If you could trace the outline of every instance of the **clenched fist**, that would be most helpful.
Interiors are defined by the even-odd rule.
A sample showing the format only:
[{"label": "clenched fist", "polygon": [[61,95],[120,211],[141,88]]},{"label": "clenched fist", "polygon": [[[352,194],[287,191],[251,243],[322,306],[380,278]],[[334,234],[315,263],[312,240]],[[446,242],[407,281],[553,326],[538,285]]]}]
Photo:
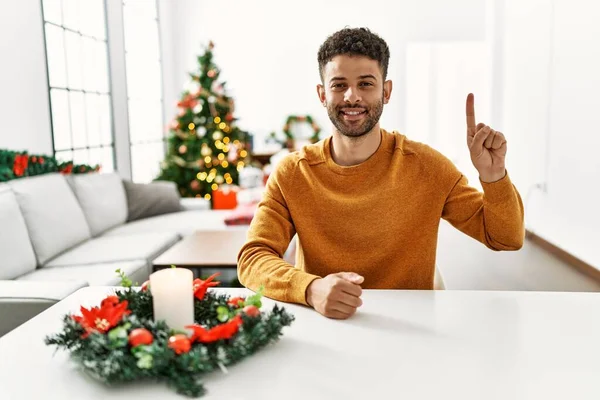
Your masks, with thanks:
[{"label": "clenched fist", "polygon": [[314,280],[308,287],[306,291],[306,299],[309,305],[326,317],[337,319],[346,319],[353,315],[362,304],[360,297],[362,293],[362,289],[360,285],[364,280],[363,276],[350,272],[341,272],[328,275],[326,277]]}]

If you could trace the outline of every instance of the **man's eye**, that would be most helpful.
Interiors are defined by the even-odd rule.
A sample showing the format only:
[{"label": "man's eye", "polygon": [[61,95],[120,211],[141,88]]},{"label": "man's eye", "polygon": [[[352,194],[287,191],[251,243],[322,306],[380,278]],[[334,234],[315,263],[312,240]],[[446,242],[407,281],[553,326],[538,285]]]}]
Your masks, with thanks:
[{"label": "man's eye", "polygon": [[343,88],[345,85],[341,83],[337,84],[334,84],[333,87],[336,88]]},{"label": "man's eye", "polygon": [[361,86],[373,86],[373,84],[369,82],[363,82],[362,81]]}]

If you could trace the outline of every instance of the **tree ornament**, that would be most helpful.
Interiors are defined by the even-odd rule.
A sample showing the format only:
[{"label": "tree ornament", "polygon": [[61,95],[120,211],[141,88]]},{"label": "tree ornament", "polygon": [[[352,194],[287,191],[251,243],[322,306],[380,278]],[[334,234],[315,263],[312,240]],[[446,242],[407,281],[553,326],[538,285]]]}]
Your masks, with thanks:
[{"label": "tree ornament", "polygon": [[181,154],[185,154],[187,151],[187,146],[185,145],[181,145],[178,150],[179,150],[180,155]]},{"label": "tree ornament", "polygon": [[213,78],[216,76],[216,71],[213,69],[212,69],[208,71],[207,74],[208,77]]},{"label": "tree ornament", "polygon": [[219,140],[223,138],[223,134],[220,130],[216,130],[213,134],[212,136],[214,140]]},{"label": "tree ornament", "polygon": [[208,156],[212,155],[212,151],[210,147],[205,143],[202,146],[201,151],[201,155],[205,157]]},{"label": "tree ornament", "polygon": [[205,136],[207,132],[207,129],[203,126],[199,126],[196,130],[196,134],[198,138],[201,138]]},{"label": "tree ornament", "polygon": [[194,180],[190,182],[190,188],[194,191],[198,191],[200,188],[200,183],[196,180]]}]

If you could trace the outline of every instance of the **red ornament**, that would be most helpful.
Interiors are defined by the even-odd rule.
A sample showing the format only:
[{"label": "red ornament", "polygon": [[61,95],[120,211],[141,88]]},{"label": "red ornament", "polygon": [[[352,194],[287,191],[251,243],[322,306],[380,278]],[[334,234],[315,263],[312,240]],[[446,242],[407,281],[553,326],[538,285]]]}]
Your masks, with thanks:
[{"label": "red ornament", "polygon": [[35,163],[37,162],[37,158],[36,156],[32,156],[31,159],[32,162]]},{"label": "red ornament", "polygon": [[247,305],[249,306],[244,307],[243,312],[247,315],[251,317],[256,317],[260,314],[260,310],[256,306],[252,305]]},{"label": "red ornament", "polygon": [[200,183],[196,180],[194,180],[190,182],[190,188],[194,191],[198,191],[200,188]]},{"label": "red ornament", "polygon": [[131,331],[129,335],[129,340],[128,338],[129,343],[132,347],[136,347],[140,345],[149,345],[153,343],[153,337],[151,332],[144,328],[138,328]]},{"label": "red ornament", "polygon": [[239,328],[242,324],[242,319],[239,314],[232,319],[224,324],[218,325],[208,330],[201,326],[195,325],[186,326],[186,328],[193,330],[192,341],[193,342],[197,341],[203,343],[209,343],[224,339],[229,339],[235,335],[238,332]]},{"label": "red ornament", "polygon": [[186,109],[190,109],[194,108],[197,104],[198,103],[194,96],[190,94],[187,94],[182,100],[177,103],[178,107]]},{"label": "red ornament", "polygon": [[89,309],[84,308],[83,306],[80,308],[82,316],[77,316],[73,315],[72,318],[82,326],[85,330],[85,331],[81,338],[86,338],[90,333],[94,332],[105,333],[120,322],[124,315],[130,314],[132,312],[127,309],[128,303],[126,300],[120,303],[114,304],[114,300],[107,300],[106,302],[100,308],[96,307]]},{"label": "red ornament", "polygon": [[142,289],[140,290],[144,292],[149,290],[150,288],[150,282],[151,281],[147,280],[142,284],[141,288]]},{"label": "red ornament", "polygon": [[182,334],[177,334],[172,336],[168,340],[168,347],[175,351],[176,354],[188,353],[191,348],[191,341],[186,335]]},{"label": "red ornament", "polygon": [[207,74],[208,77],[213,78],[216,76],[216,71],[213,69],[212,69],[208,71]]},{"label": "red ornament", "polygon": [[27,170],[29,158],[27,154],[23,154],[21,155],[16,155],[14,160],[13,169],[14,174],[19,177],[23,176],[26,170]]},{"label": "red ornament", "polygon": [[193,287],[194,295],[198,300],[202,300],[204,297],[208,288],[216,286],[221,283],[217,281],[213,282],[213,281],[221,272],[217,272],[212,275],[204,281],[198,278],[193,281]]},{"label": "red ornament", "polygon": [[40,156],[38,160],[38,161],[40,164],[44,164],[45,161],[43,157]]},{"label": "red ornament", "polygon": [[61,168],[60,173],[65,174],[70,174],[72,173],[73,165],[74,164],[70,163],[66,165]]},{"label": "red ornament", "polygon": [[236,307],[240,307],[245,302],[245,298],[243,297],[233,297],[235,298],[231,298],[228,302],[228,305]]}]

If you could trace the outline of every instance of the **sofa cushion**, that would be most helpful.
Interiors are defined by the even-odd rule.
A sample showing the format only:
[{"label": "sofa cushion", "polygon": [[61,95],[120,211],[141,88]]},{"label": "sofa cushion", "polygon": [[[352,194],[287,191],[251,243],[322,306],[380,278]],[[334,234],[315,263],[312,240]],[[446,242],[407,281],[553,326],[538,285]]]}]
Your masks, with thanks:
[{"label": "sofa cushion", "polygon": [[127,218],[127,200],[122,180],[116,173],[86,173],[88,174],[72,175],[67,178],[76,196],[83,211],[90,228],[91,234],[94,237],[111,228],[124,223]]},{"label": "sofa cushion", "polygon": [[8,185],[4,184],[0,186],[0,279],[13,279],[20,275],[24,274],[35,269],[36,265],[36,260],[25,222],[14,194]]},{"label": "sofa cushion", "polygon": [[114,262],[143,259],[149,262],[167,249],[179,240],[181,236],[171,233],[145,233],[140,234],[121,236],[103,236],[92,239],[76,247],[69,250],[46,263],[43,267],[56,267]]},{"label": "sofa cushion", "polygon": [[47,282],[66,281],[85,281],[91,286],[120,286],[121,281],[119,276],[115,271],[120,268],[132,281],[135,285],[136,283],[140,285],[149,278],[149,273],[148,262],[143,259],[138,260],[124,261],[110,263],[101,263],[95,264],[77,265],[65,267],[50,267],[39,269],[18,278],[19,281],[43,281]]},{"label": "sofa cushion", "polygon": [[112,229],[104,233],[103,236],[116,236],[127,235],[148,232],[169,232],[183,236],[187,236],[198,230],[213,230],[230,229],[225,224],[224,219],[231,214],[231,210],[199,210],[197,211],[185,211],[157,216],[127,223],[118,227]]},{"label": "sofa cushion", "polygon": [[90,238],[90,231],[82,210],[73,192],[63,176],[57,173],[52,173],[39,176],[13,180],[8,182],[15,194],[27,226],[32,245],[39,265],[43,265],[50,259],[60,253]]},{"label": "sofa cushion", "polygon": [[177,189],[177,185],[173,182],[165,181],[157,181],[143,184],[127,181],[123,181],[127,199],[127,221],[131,221],[163,214],[181,211],[180,196]]}]

